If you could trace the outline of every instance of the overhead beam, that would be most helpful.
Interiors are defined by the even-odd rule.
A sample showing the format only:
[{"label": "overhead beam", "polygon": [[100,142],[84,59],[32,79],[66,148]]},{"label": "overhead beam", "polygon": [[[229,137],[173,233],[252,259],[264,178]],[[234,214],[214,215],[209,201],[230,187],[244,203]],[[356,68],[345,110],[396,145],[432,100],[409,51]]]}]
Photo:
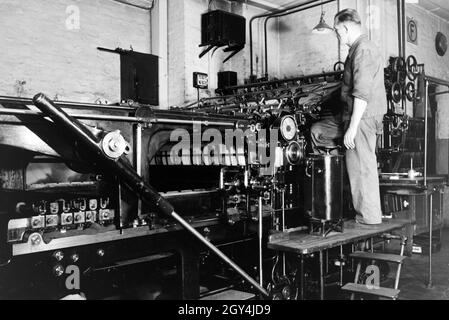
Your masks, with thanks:
[{"label": "overhead beam", "polygon": [[135,7],[138,8],[146,10],[150,10],[153,8],[154,4],[154,0],[112,0],[112,1]]},{"label": "overhead beam", "polygon": [[263,0],[249,0],[244,2],[250,5],[269,11],[273,11],[285,8],[285,6],[281,5],[276,5],[269,1]]}]

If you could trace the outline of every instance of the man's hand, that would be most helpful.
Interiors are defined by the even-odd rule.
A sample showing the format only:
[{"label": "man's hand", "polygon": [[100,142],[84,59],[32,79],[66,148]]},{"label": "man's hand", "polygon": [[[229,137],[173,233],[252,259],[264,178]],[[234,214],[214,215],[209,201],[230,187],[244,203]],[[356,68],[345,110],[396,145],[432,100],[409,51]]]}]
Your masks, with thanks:
[{"label": "man's hand", "polygon": [[344,137],[344,143],[345,147],[349,150],[351,150],[355,149],[355,140],[357,133],[357,128],[355,128],[352,126],[350,126],[347,131]]},{"label": "man's hand", "polygon": [[367,107],[367,102],[358,98],[354,98],[353,113],[351,118],[351,122],[347,131],[345,135],[344,140],[345,147],[349,150],[355,149],[355,140],[361,120],[365,111]]}]

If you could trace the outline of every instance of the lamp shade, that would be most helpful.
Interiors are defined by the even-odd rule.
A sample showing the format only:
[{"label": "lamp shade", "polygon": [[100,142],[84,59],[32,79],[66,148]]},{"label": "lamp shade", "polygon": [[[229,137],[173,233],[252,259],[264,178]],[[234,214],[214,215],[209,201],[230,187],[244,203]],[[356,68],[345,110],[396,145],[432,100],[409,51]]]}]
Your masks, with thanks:
[{"label": "lamp shade", "polygon": [[322,12],[320,20],[318,24],[314,27],[312,32],[316,34],[327,34],[331,32],[333,32],[334,29],[327,24],[324,19],[325,12]]}]

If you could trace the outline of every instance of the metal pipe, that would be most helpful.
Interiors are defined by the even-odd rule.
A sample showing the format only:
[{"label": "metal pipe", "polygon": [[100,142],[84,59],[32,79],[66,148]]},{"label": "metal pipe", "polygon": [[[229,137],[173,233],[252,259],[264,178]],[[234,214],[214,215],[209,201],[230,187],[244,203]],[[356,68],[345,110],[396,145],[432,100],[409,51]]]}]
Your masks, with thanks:
[{"label": "metal pipe", "polygon": [[76,119],[69,115],[59,107],[53,104],[51,100],[47,98],[44,94],[39,94],[34,97],[33,101],[35,106],[40,109],[43,115],[48,117],[55,122],[55,124],[62,128],[66,129],[65,133],[71,136],[76,137],[79,142],[90,151],[93,151],[96,155],[99,150],[98,141],[97,137],[88,129],[81,123]]},{"label": "metal pipe", "polygon": [[[316,4],[312,4],[311,6],[305,8],[301,7],[290,12],[285,13],[276,15],[271,15],[266,18],[264,22],[264,35],[265,43],[264,41],[265,51],[265,69],[266,77],[268,77],[268,46],[267,35],[268,31],[267,30],[268,21],[273,18],[278,18],[310,9],[327,4],[338,0],[328,0]],[[307,4],[303,4],[304,7]]]},{"label": "metal pipe", "polygon": [[344,273],[343,267],[343,263],[344,255],[343,246],[344,245],[340,246],[340,264],[339,268],[340,272],[340,287],[343,287],[343,271]]},{"label": "metal pipe", "polygon": [[401,6],[401,0],[397,0],[397,10],[398,28],[398,53],[399,57],[403,57],[402,46],[402,26],[401,11],[402,13]]},{"label": "metal pipe", "polygon": [[406,58],[406,28],[405,5],[405,0],[401,0],[401,5],[402,11],[401,15],[402,21],[401,20],[402,36],[402,53],[404,58]]},{"label": "metal pipe", "polygon": [[427,176],[428,172],[427,168],[428,162],[428,129],[429,131],[428,124],[428,117],[429,97],[429,81],[425,79],[425,133],[424,140],[425,138],[424,145],[424,187],[427,188]]},{"label": "metal pipe", "polygon": [[[111,110],[124,111],[135,111],[137,107],[126,107],[110,105],[102,105],[90,103],[71,102],[67,101],[54,101],[54,105],[61,107],[70,108],[74,108],[97,109]],[[25,98],[6,96],[0,96],[0,104],[5,103],[9,104],[28,105],[33,105],[33,100],[29,98]]]},{"label": "metal pipe", "polygon": [[319,253],[320,273],[320,300],[324,300],[324,274],[323,263],[324,265],[323,256],[323,251],[320,251]]},{"label": "metal pipe", "polygon": [[145,6],[132,3],[126,0],[112,0],[112,1],[120,3],[126,5],[134,7],[148,11],[151,11],[154,5],[154,1],[153,0],[151,5],[147,7]]},{"label": "metal pipe", "polygon": [[37,94],[33,100],[34,104],[60,128],[67,134],[76,138],[79,143],[79,151],[85,152],[86,158],[97,164],[97,169],[104,171],[108,173],[117,175],[123,183],[127,184],[144,202],[151,205],[155,205],[159,212],[173,218],[195,237],[218,256],[245,279],[264,295],[268,296],[266,290],[262,287],[242,269],[211,243],[174,211],[173,206],[151,186],[145,182],[129,164],[126,158],[123,156],[118,159],[110,159],[105,155],[100,142],[85,126],[76,119],[72,118],[60,108],[56,106],[44,94]]},{"label": "metal pipe", "polygon": [[176,124],[200,124],[206,126],[227,126],[234,127],[236,123],[230,122],[226,122],[206,121],[184,120],[170,119],[156,119],[158,118],[150,120],[151,123],[155,123]]},{"label": "metal pipe", "polygon": [[426,80],[430,82],[431,83],[440,85],[449,87],[449,81],[448,81],[441,79],[429,76],[425,76],[424,80]]},{"label": "metal pipe", "polygon": [[300,299],[303,300],[305,299],[304,291],[305,287],[305,277],[304,270],[305,272],[304,265],[304,257],[301,253],[300,260],[300,268],[301,276],[300,293]]},{"label": "metal pipe", "polygon": [[250,47],[250,74],[251,78],[254,74],[253,63],[253,40],[252,29],[253,31],[252,25],[254,20],[270,16],[270,15],[283,13],[293,9],[307,5],[318,1],[320,0],[310,0],[308,1],[300,4],[294,5],[290,7],[273,12],[257,15],[251,18],[249,24]]},{"label": "metal pipe", "polygon": [[[406,58],[406,43],[405,36],[406,38],[405,32],[406,28],[405,23],[405,0],[401,0],[401,22],[402,42],[401,44],[402,48],[402,54],[404,58],[405,60]],[[406,99],[402,99],[402,108],[404,111],[406,115],[407,113],[407,108],[406,110],[407,104]]]},{"label": "metal pipe", "polygon": [[[77,119],[86,120],[98,120],[111,121],[126,122],[130,122],[145,123],[145,120],[133,117],[118,116],[100,115],[94,115],[70,114],[70,116]],[[24,116],[43,116],[42,112],[28,110],[18,109],[0,109],[0,115]]]},{"label": "metal pipe", "polygon": [[142,125],[138,123],[135,127],[136,147],[135,163],[136,169],[137,174],[140,175],[142,174],[142,157],[141,159],[142,153]]},{"label": "metal pipe", "polygon": [[427,288],[432,290],[433,286],[432,273],[432,266],[433,236],[433,189],[430,194],[430,204],[426,204],[426,210],[428,206],[430,207],[429,211],[429,262],[429,275]]},{"label": "metal pipe", "polygon": [[[341,41],[339,37],[337,35],[338,55],[338,62],[342,61],[341,60]],[[340,0],[337,0],[337,12],[340,12],[341,11]]]},{"label": "metal pipe", "polygon": [[445,94],[449,94],[449,91],[444,91],[442,92],[438,92],[431,94],[429,94],[429,97],[432,97]]},{"label": "metal pipe", "polygon": [[264,21],[264,46],[265,58],[264,56],[265,62],[265,78],[268,80],[268,41],[268,36],[267,27],[268,21],[270,18],[271,17],[267,17]]},{"label": "metal pipe", "polygon": [[[136,171],[139,176],[142,176],[142,126],[141,124],[137,124],[136,126],[135,124],[135,139],[136,143],[135,152],[135,163]],[[142,216],[142,202],[139,198],[138,203],[138,217],[141,218]]]},{"label": "metal pipe", "polygon": [[281,193],[282,207],[282,231],[285,232],[286,230],[285,213],[285,189],[282,189]]},{"label": "metal pipe", "polygon": [[[394,289],[398,290],[399,287],[400,277],[401,272],[403,263],[401,262],[398,266],[396,274],[396,277]],[[407,240],[404,240],[407,238],[402,238],[401,241],[401,249],[400,256],[404,256],[405,249],[406,243],[407,245]],[[385,247],[385,243],[384,241],[384,245]]]},{"label": "metal pipe", "polygon": [[[161,118],[156,118],[148,120],[143,118],[120,116],[98,115],[92,115],[72,114],[68,114],[72,117],[82,120],[96,120],[113,121],[124,122],[141,123],[139,124],[147,123],[151,123],[155,124],[159,123],[164,124],[200,124],[206,126],[226,126],[233,127],[236,125],[232,122],[203,121],[173,119]],[[0,109],[0,115],[27,116],[41,116],[44,114],[41,112],[28,110],[18,109]]]}]

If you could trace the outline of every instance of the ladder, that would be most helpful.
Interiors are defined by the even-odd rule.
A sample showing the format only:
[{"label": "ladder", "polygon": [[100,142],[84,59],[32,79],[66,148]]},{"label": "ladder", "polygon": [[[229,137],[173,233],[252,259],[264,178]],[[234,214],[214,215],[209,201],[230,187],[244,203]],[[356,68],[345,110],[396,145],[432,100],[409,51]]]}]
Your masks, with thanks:
[{"label": "ladder", "polygon": [[[371,245],[371,252],[358,251],[354,252],[350,255],[351,258],[358,262],[354,282],[346,284],[342,289],[343,290],[351,293],[351,300],[354,300],[356,295],[367,295],[376,296],[380,298],[385,298],[393,300],[397,300],[400,290],[398,290],[401,272],[403,263],[406,258],[404,255],[405,247],[407,242],[407,238],[403,236],[397,236],[386,234],[381,237],[385,240],[383,241],[397,240],[401,241],[401,250],[400,255],[380,253],[373,253],[373,248]],[[360,283],[361,279],[360,279],[362,268],[362,263],[371,261],[372,265],[376,261],[387,262],[397,264],[397,268],[394,288],[375,287],[366,283]]]}]

